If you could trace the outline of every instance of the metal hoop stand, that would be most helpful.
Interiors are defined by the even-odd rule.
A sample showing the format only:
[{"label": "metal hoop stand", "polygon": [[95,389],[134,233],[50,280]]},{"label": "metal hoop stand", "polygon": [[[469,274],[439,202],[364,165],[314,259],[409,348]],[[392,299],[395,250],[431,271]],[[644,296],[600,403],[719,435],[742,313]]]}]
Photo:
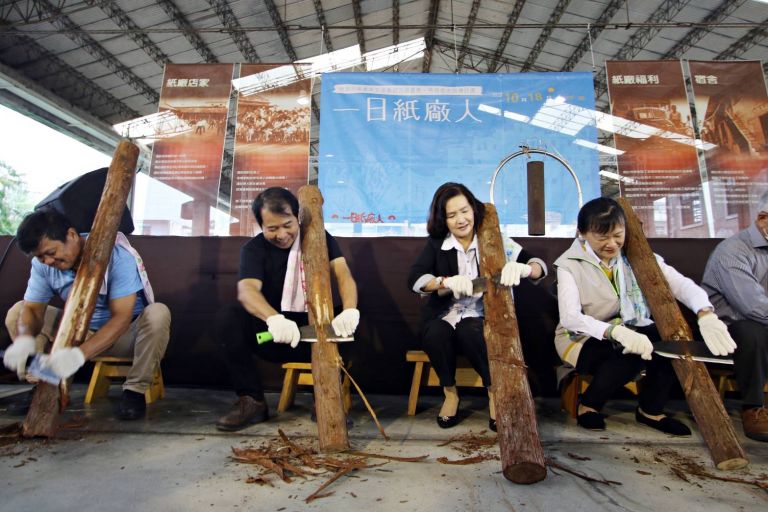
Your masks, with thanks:
[{"label": "metal hoop stand", "polygon": [[534,148],[530,148],[523,146],[521,150],[510,155],[503,159],[498,166],[495,171],[492,178],[490,188],[490,202],[495,205],[494,194],[495,182],[499,173],[505,165],[515,158],[523,155],[538,154],[550,157],[561,163],[570,174],[574,181],[577,189],[578,197],[578,207],[581,209],[583,201],[582,189],[579,181],[575,173],[571,167],[566,161],[555,154],[548,151]]}]

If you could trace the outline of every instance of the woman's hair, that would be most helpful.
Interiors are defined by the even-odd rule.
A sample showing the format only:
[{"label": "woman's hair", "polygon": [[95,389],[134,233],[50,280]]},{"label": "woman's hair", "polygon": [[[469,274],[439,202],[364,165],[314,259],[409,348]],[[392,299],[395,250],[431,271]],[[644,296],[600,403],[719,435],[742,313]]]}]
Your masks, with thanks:
[{"label": "woman's hair", "polygon": [[583,205],[578,214],[577,225],[578,232],[582,235],[591,232],[598,234],[603,234],[607,233],[617,226],[626,224],[626,219],[623,211],[620,205],[613,199],[601,197],[592,200]]},{"label": "woman's hair", "polygon": [[252,211],[257,222],[261,227],[263,222],[261,210],[265,208],[272,213],[282,215],[288,215],[292,214],[297,218],[299,213],[299,204],[297,198],[287,189],[280,187],[272,187],[264,190],[256,197],[252,204]]},{"label": "woman's hair", "polygon": [[485,207],[472,193],[465,185],[452,182],[448,182],[440,186],[436,191],[431,202],[427,224],[427,231],[430,237],[440,239],[444,239],[449,231],[446,222],[446,204],[451,198],[462,195],[466,198],[473,210],[474,214],[474,230],[476,232],[483,219],[485,211]]}]

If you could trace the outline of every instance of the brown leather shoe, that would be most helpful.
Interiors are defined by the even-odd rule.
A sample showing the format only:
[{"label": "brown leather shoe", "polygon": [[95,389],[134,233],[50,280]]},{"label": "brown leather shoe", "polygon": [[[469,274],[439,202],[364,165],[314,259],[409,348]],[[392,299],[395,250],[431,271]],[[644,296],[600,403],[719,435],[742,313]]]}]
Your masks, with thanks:
[{"label": "brown leather shoe", "polygon": [[744,432],[746,436],[752,439],[765,442],[768,442],[768,408],[764,407],[755,407],[742,412],[742,419]]},{"label": "brown leather shoe", "polygon": [[236,431],[244,428],[250,425],[268,420],[268,410],[266,402],[262,401],[258,401],[249,395],[244,395],[239,397],[232,410],[227,414],[218,419],[216,425],[217,429],[224,431]]}]

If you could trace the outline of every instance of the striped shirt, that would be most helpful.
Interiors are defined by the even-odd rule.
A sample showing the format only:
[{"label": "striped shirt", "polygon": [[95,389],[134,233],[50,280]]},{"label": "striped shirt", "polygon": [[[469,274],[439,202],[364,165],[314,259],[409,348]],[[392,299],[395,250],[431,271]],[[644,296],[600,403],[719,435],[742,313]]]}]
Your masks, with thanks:
[{"label": "striped shirt", "polygon": [[716,248],[708,260],[703,277],[702,286],[707,292],[718,316],[728,323],[738,320],[749,319],[768,326],[768,242],[755,225],[751,224],[748,228],[721,242]]}]

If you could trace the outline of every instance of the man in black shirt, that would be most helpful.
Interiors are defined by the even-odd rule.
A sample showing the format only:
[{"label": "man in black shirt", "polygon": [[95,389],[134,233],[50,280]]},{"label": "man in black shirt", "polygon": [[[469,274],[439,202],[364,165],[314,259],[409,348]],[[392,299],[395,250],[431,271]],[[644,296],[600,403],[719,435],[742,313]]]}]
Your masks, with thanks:
[{"label": "man in black shirt", "polygon": [[[262,232],[245,244],[241,250],[238,289],[238,303],[221,311],[217,320],[217,334],[238,400],[232,411],[219,419],[216,425],[219,430],[234,431],[268,419],[268,411],[258,370],[252,359],[253,353],[266,360],[278,362],[310,360],[311,351],[308,345],[299,343],[300,337],[298,326],[308,324],[305,295],[305,282],[299,241],[298,201],[292,193],[280,187],[272,187],[262,192],[253,202],[252,210]],[[357,287],[336,240],[326,231],[326,239],[331,273],[335,277],[344,310],[331,322],[337,336],[349,336],[353,334],[359,321],[357,306]],[[256,334],[267,330],[273,335],[274,343],[257,345]]]}]

